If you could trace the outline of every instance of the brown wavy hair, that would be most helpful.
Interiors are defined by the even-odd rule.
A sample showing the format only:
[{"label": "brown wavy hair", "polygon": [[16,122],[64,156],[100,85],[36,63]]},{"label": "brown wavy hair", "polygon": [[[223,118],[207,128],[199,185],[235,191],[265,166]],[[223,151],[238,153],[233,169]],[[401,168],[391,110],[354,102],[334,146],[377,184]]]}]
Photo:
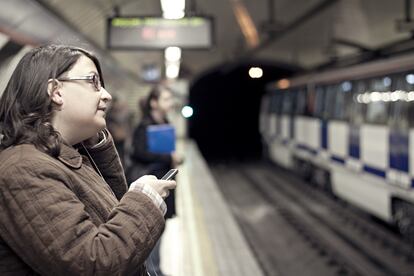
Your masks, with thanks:
[{"label": "brown wavy hair", "polygon": [[43,46],[33,49],[24,55],[15,69],[0,99],[0,132],[1,136],[0,145],[0,149],[4,149],[11,146],[21,144],[32,144],[38,149],[52,156],[57,157],[60,152],[60,145],[62,141],[60,134],[52,127],[51,120],[55,110],[47,90],[49,79],[57,79],[72,68],[79,58],[83,55],[91,59],[94,63],[98,71],[102,85],[104,85],[99,61],[93,54],[81,48],[69,46],[52,44]]},{"label": "brown wavy hair", "polygon": [[[138,105],[141,110],[143,117],[150,117],[151,115],[152,108],[151,103],[151,101],[155,100],[157,101],[163,91],[167,91],[171,93],[173,93],[173,91],[168,87],[162,84],[157,84],[152,87],[152,88],[149,93],[145,98],[139,100]],[[166,116],[163,120],[168,121]]]}]

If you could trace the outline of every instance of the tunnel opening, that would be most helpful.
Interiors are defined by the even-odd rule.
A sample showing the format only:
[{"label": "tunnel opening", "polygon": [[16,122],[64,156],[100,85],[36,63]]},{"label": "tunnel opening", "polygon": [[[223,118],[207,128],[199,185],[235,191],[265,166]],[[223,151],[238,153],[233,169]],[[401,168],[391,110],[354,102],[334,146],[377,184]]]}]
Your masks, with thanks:
[{"label": "tunnel opening", "polygon": [[[189,103],[194,109],[194,113],[188,123],[189,137],[196,141],[202,154],[208,162],[221,161],[249,161],[262,158],[262,143],[259,131],[259,115],[261,99],[265,92],[267,83],[280,79],[288,77],[301,69],[292,66],[261,61],[250,61],[241,63],[227,64],[215,67],[197,78],[190,86]],[[251,78],[248,72],[251,67],[260,67],[263,71],[262,78]]]}]

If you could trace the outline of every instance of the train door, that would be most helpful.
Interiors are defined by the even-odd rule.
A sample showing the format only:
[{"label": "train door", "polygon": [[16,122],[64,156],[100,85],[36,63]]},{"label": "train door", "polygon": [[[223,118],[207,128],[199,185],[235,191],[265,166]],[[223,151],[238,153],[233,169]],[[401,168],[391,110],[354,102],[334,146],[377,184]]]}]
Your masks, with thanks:
[{"label": "train door", "polygon": [[281,107],[283,99],[284,92],[279,90],[273,92],[270,105],[269,112],[269,123],[266,130],[269,134],[268,140],[267,140],[268,152],[272,160],[278,163],[277,159],[278,151],[279,153],[279,148],[283,145],[281,129]]},{"label": "train door", "polygon": [[264,140],[265,144],[267,144],[268,139],[268,135],[267,133],[269,117],[270,104],[271,100],[270,101],[271,96],[271,92],[270,92],[263,96],[263,97],[261,102],[259,122],[259,131],[263,140]]},{"label": "train door", "polygon": [[318,120],[319,128],[319,150],[317,158],[315,159],[316,165],[313,170],[311,182],[321,188],[330,192],[331,191],[330,182],[330,155],[328,149],[328,117],[326,111],[327,103],[327,91],[326,86],[319,85],[315,87],[314,106],[314,110],[313,115],[316,120]]},{"label": "train door", "polygon": [[311,157],[311,162],[317,159],[314,158],[317,157],[322,147],[321,144],[321,120],[315,116],[316,102],[316,92],[313,86],[311,85],[307,87],[305,97],[306,95],[306,100],[305,113],[304,113],[306,121],[305,126],[306,135],[307,139],[306,138],[305,144]]},{"label": "train door", "polygon": [[272,101],[273,93],[274,92],[270,91],[262,97],[261,107],[260,108],[259,127],[259,131],[261,136],[262,144],[262,153],[264,158],[269,158],[270,148],[270,134],[269,130],[270,118],[271,114],[270,113],[270,106]]},{"label": "train door", "polygon": [[269,108],[268,115],[267,130],[266,130],[268,134],[268,143],[272,143],[275,139],[277,135],[276,128],[277,115],[275,111],[276,111],[277,106],[278,102],[278,95],[279,91],[273,91],[270,98]]},{"label": "train door", "polygon": [[278,133],[278,143],[273,143],[271,149],[271,159],[278,164],[284,167],[289,168],[293,168],[292,155],[292,149],[294,146],[293,119],[292,120],[293,109],[295,105],[295,92],[288,90],[280,91],[279,106],[280,109],[277,110],[278,116],[277,124],[276,128]]},{"label": "train door", "polygon": [[[361,88],[361,82],[354,82],[347,81],[327,86],[327,94],[324,111],[324,117],[328,120],[327,141],[330,163],[330,188],[334,194],[345,199],[349,199],[354,192],[354,185],[357,185],[355,181],[358,177],[358,173],[348,168],[348,164],[360,160],[354,160],[349,151],[352,131],[359,130],[361,120],[357,120],[359,112],[357,111],[355,96]],[[358,138],[358,150],[359,148],[359,136]]]},{"label": "train door", "polygon": [[353,99],[348,109],[349,125],[348,153],[346,165],[347,168],[355,173],[361,173],[362,170],[361,153],[360,149],[361,143],[360,135],[361,127],[363,123],[366,106],[362,99],[368,89],[368,84],[366,80],[359,80],[355,81],[352,89]]},{"label": "train door", "polygon": [[346,81],[336,85],[331,85],[329,88],[329,106],[327,107],[329,119],[328,138],[327,136],[328,143],[328,147],[331,157],[332,162],[338,163],[339,165],[344,166],[346,162],[348,155],[349,133],[350,129],[349,124],[348,112],[347,111],[352,101],[352,82]]},{"label": "train door", "polygon": [[364,111],[364,121],[360,130],[360,153],[362,165],[362,173],[361,184],[357,189],[357,193],[352,197],[358,204],[372,213],[385,220],[389,221],[391,216],[390,209],[390,191],[386,179],[389,168],[389,140],[390,130],[388,125],[390,101],[387,97],[390,95],[392,80],[389,76],[384,76],[375,78],[369,80],[368,90],[358,98],[366,107]]},{"label": "train door", "polygon": [[280,91],[276,91],[276,92],[273,97],[273,100],[271,105],[271,109],[272,119],[271,126],[274,140],[277,140],[279,144],[280,142],[281,144],[281,107],[284,93]]},{"label": "train door", "polygon": [[390,170],[388,179],[391,185],[395,185],[393,191],[391,201],[391,206],[393,218],[402,234],[411,241],[414,241],[414,194],[413,190],[414,160],[414,103],[414,74],[408,73],[404,73],[395,76],[394,99],[398,99],[392,104],[390,126],[391,130],[390,137]]},{"label": "train door", "polygon": [[[331,174],[333,190],[336,195],[384,219],[389,219],[387,208],[389,201],[389,197],[385,181],[386,170],[388,166],[388,127],[386,123],[388,118],[388,103],[382,100],[382,93],[387,93],[390,89],[391,80],[386,78],[374,78],[376,79],[354,81],[352,100],[347,112],[345,108],[345,114],[349,112],[348,118],[345,122],[349,121],[347,139],[348,149],[346,158],[343,163],[340,157],[332,162],[333,168]],[[332,156],[334,160],[337,157]]]},{"label": "train door", "polygon": [[297,90],[296,95],[296,105],[294,109],[293,119],[294,121],[294,133],[295,133],[294,137],[296,145],[295,154],[301,159],[308,159],[307,142],[306,119],[305,115],[306,105],[306,91],[302,89],[301,90]]},{"label": "train door", "polygon": [[389,169],[387,173],[387,181],[392,185],[405,189],[409,189],[411,186],[411,182],[409,174],[409,136],[410,128],[409,113],[411,104],[404,98],[407,98],[407,91],[411,90],[405,79],[405,74],[398,74],[393,77],[393,84],[390,95],[390,99],[392,98],[390,105],[389,128],[390,128],[389,139]]},{"label": "train door", "polygon": [[309,119],[307,112],[307,90],[302,88],[296,90],[296,104],[294,109],[293,118],[293,128],[295,145],[294,150],[294,161],[295,171],[305,179],[309,180],[311,176],[312,168],[310,164],[312,157],[312,150],[309,144],[310,135],[309,130],[310,130]]},{"label": "train door", "polygon": [[328,146],[327,128],[328,126],[328,119],[325,113],[325,106],[326,94],[327,96],[326,90],[324,86],[317,86],[315,89],[315,109],[314,116],[320,120],[321,124],[321,130],[320,128],[321,134],[320,133],[321,139],[321,157],[325,160],[329,159],[328,158],[328,152],[327,154]]}]

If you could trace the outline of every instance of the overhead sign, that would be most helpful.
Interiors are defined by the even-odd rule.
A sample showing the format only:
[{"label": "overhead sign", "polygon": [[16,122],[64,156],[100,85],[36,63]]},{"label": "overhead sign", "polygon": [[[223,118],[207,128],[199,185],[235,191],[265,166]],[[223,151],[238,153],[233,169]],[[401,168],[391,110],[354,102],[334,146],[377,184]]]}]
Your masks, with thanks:
[{"label": "overhead sign", "polygon": [[206,49],[211,47],[213,43],[213,22],[211,18],[205,17],[187,17],[180,19],[166,19],[158,17],[113,17],[108,19],[107,24],[107,47],[110,49],[124,49],[128,50],[141,49],[164,49],[170,46],[175,46],[187,49]]}]

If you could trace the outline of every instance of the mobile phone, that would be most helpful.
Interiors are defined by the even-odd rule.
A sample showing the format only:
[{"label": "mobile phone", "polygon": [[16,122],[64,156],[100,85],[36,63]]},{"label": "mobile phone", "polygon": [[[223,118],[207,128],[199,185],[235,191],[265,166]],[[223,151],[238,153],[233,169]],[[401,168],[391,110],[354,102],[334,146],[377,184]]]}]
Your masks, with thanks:
[{"label": "mobile phone", "polygon": [[161,179],[162,180],[170,180],[178,173],[178,169],[172,169],[168,171]]}]

